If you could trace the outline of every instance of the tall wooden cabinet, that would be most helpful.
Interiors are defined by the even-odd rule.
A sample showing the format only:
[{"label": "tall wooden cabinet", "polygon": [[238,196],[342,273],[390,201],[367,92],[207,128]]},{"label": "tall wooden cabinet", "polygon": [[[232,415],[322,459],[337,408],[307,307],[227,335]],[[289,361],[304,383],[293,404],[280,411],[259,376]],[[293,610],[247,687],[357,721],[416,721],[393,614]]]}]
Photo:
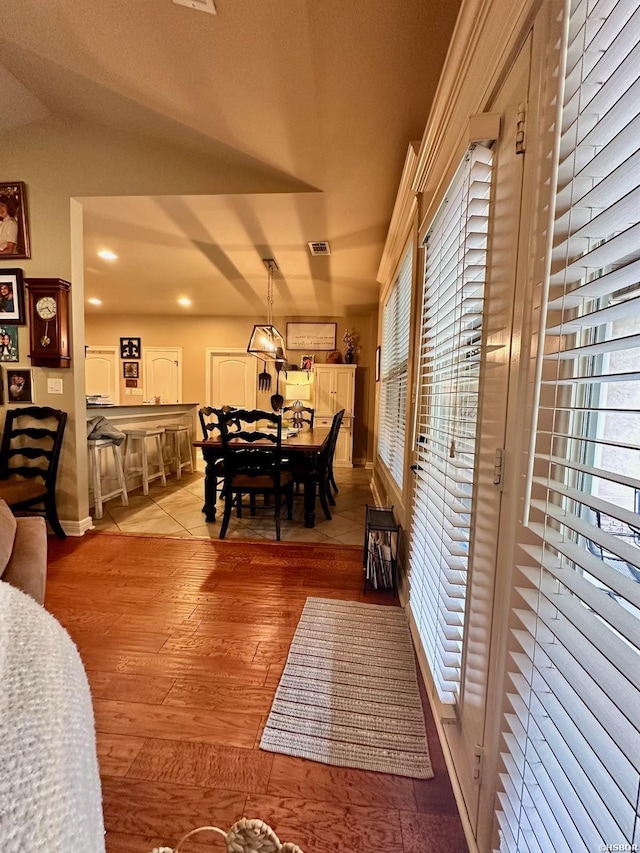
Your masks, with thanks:
[{"label": "tall wooden cabinet", "polygon": [[353,467],[353,437],[356,365],[330,364],[315,364],[314,369],[314,399],[315,417],[314,424],[318,426],[330,426],[335,413],[344,408],[345,412],[334,456],[334,467]]}]

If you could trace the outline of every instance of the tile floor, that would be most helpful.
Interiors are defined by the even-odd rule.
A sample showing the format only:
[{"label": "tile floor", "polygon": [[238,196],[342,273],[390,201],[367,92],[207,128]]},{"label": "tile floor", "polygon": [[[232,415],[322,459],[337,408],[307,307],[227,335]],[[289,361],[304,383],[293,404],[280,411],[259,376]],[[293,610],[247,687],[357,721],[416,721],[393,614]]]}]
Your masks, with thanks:
[{"label": "tile floor", "polygon": [[[123,507],[118,497],[104,504],[104,517],[93,522],[95,530],[128,533],[163,534],[182,537],[218,538],[222,516],[223,501],[218,501],[217,522],[207,524],[202,513],[204,486],[203,462],[199,460],[199,470],[192,474],[184,473],[180,482],[173,475],[168,478],[166,489],[157,480],[150,484],[150,496],[144,496],[140,488],[129,493],[129,507]],[[363,541],[365,505],[375,503],[369,486],[370,472],[362,468],[335,470],[339,493],[335,496],[336,507],[332,508],[332,520],[326,521],[318,501],[316,507],[316,526],[312,530],[303,527],[303,500],[302,493],[294,499],[294,520],[282,519],[281,541],[353,545],[361,545]],[[247,509],[240,520],[233,515],[225,538],[244,540],[275,540],[275,528],[272,510],[259,511],[251,517]]]}]

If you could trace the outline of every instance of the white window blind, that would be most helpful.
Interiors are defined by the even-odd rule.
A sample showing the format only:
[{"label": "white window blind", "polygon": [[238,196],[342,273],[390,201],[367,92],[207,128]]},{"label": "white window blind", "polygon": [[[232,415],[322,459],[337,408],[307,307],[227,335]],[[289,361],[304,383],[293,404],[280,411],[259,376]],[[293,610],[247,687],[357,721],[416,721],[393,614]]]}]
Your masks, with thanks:
[{"label": "white window blind", "polygon": [[527,525],[532,536],[521,548],[521,561],[516,570],[516,587],[498,817],[503,851],[591,853],[600,849],[630,850],[640,842],[640,519],[640,13],[636,0],[567,0],[564,10],[564,40],[559,64],[560,88],[556,151],[557,179],[549,280],[543,289],[537,416]]},{"label": "white window blind", "polygon": [[429,231],[426,242],[419,377],[414,496],[410,553],[410,606],[441,702],[454,705],[459,693],[474,477],[477,413],[482,347],[482,321],[491,177],[492,151],[479,145],[468,152],[453,181]]},{"label": "white window blind", "polygon": [[403,480],[407,395],[407,384],[411,305],[412,263],[413,252],[409,247],[383,309],[381,352],[381,381],[379,407],[378,453],[398,486],[402,490]]}]

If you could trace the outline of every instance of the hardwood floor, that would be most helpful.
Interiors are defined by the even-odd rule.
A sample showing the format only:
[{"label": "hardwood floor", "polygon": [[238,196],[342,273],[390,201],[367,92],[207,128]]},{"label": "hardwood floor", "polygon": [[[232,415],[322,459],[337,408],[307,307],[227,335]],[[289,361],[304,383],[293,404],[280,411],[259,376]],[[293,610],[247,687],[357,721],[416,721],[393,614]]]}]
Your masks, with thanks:
[{"label": "hardwood floor", "polygon": [[[322,545],[227,542],[92,533],[80,539],[49,540],[49,571],[46,606],[70,632],[83,657],[93,695],[108,853],[149,853],[155,845],[174,845],[185,832],[208,823],[227,829],[241,816],[262,818],[273,826],[282,841],[296,841],[306,853],[349,850],[353,853],[467,851],[448,776],[430,713],[424,699],[434,779],[428,781],[330,766],[258,750],[259,741],[306,596],[315,596],[394,604],[391,594],[362,592],[361,552],[359,548]],[[211,835],[203,832],[185,851],[223,849]]]}]

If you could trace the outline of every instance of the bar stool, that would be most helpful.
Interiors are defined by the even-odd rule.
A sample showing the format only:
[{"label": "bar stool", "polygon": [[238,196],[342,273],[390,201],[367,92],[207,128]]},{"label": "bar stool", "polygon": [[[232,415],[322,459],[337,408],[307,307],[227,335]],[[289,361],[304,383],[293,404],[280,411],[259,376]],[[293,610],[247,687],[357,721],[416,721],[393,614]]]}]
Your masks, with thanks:
[{"label": "bar stool", "polygon": [[[180,480],[181,476],[182,468],[188,467],[189,473],[193,473],[193,465],[190,442],[189,441],[189,428],[186,424],[169,424],[159,428],[164,429],[168,448],[170,455],[165,459],[171,471],[171,466],[175,466],[176,479]],[[186,450],[186,458],[182,457],[182,449],[184,446]]]},{"label": "bar stool", "polygon": [[[159,477],[163,486],[166,486],[166,479],[163,461],[162,445],[163,427],[141,427],[123,429],[122,432],[127,436],[124,463],[125,476],[140,473],[144,496],[149,494],[149,483]],[[156,449],[158,471],[149,475],[149,460],[147,440],[151,439]],[[138,452],[134,445],[135,441],[140,443],[139,452],[141,459],[140,467],[132,467],[131,458],[133,453]]]},{"label": "bar stool", "polygon": [[[125,480],[120,446],[111,439],[88,440],[90,476],[94,500],[95,517],[100,520],[103,516],[103,503],[108,500],[117,496],[121,496],[122,505],[128,506],[128,497]],[[118,483],[118,488],[108,493],[103,493],[103,479],[115,479],[111,477],[103,476],[102,469],[102,452],[107,450],[112,449],[115,471],[115,477]]]}]

